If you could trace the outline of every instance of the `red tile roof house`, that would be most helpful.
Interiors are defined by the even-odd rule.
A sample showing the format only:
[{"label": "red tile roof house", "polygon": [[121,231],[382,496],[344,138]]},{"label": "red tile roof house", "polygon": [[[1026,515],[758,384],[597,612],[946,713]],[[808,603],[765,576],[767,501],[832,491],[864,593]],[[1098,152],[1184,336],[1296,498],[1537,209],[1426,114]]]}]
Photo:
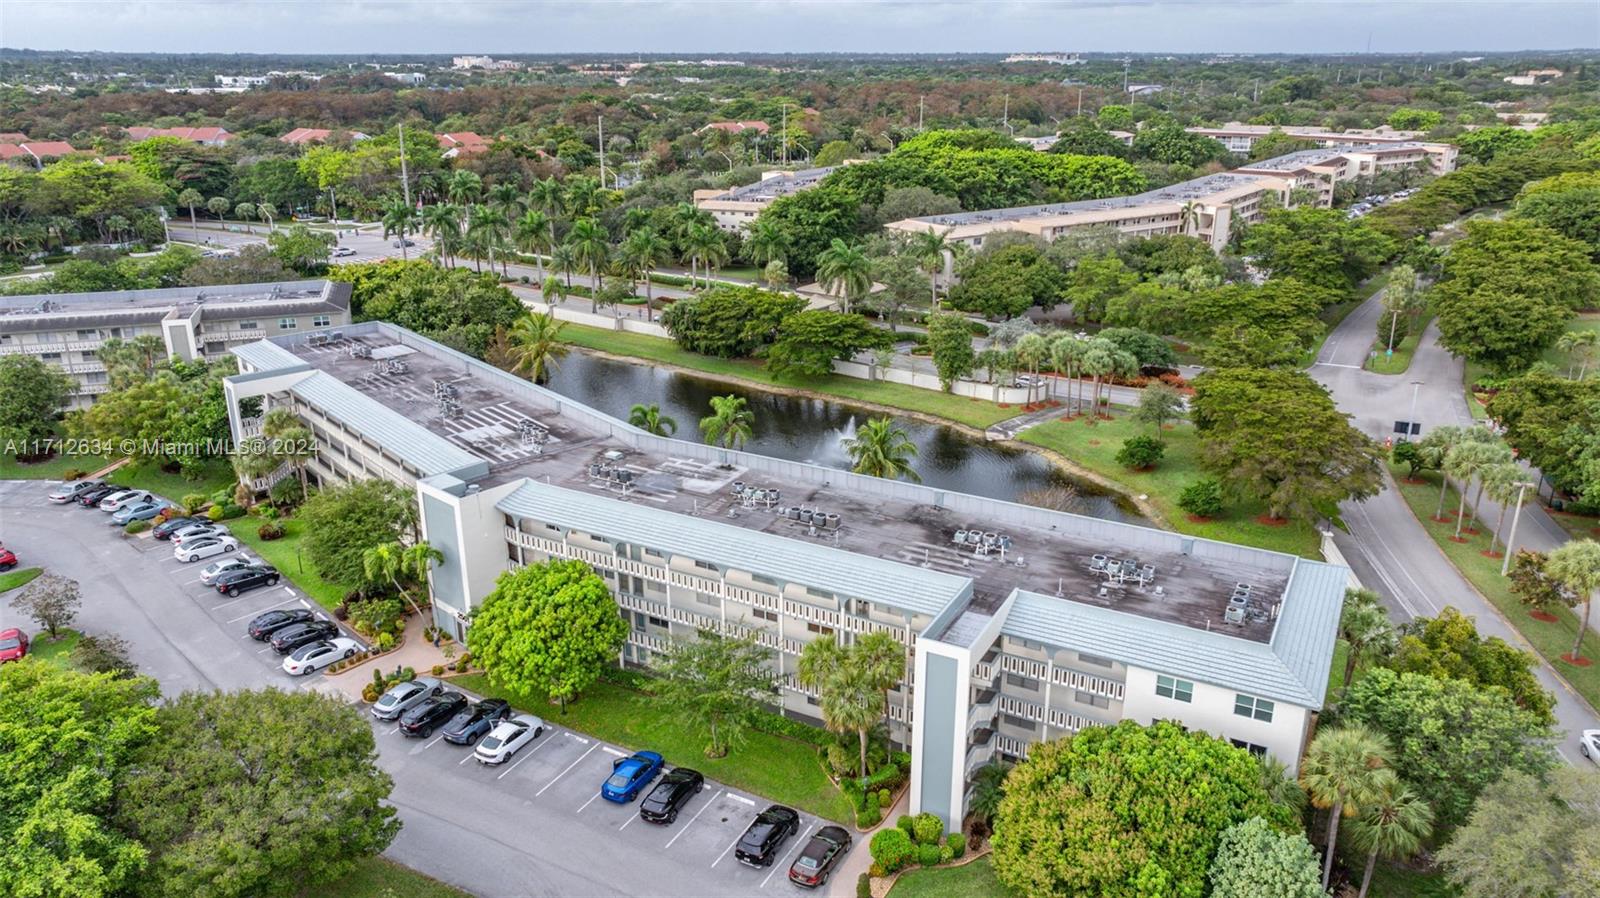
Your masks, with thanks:
[{"label": "red tile roof house", "polygon": [[472,155],[486,151],[489,147],[489,141],[474,132],[453,132],[436,135],[439,145],[445,150],[443,154],[445,158],[453,158],[463,155]]},{"label": "red tile roof house", "polygon": [[28,138],[22,132],[0,132],[0,143],[9,144],[19,144],[27,142]]},{"label": "red tile roof house", "polygon": [[47,159],[52,159],[78,152],[75,148],[66,142],[56,141],[29,141],[21,143],[0,143],[0,160],[8,161],[13,159],[24,158],[41,167]]},{"label": "red tile roof house", "polygon": [[752,121],[723,121],[709,123],[698,130],[702,132],[713,129],[738,134],[748,130],[753,130],[761,134],[769,133],[770,127],[765,121],[750,120]]},{"label": "red tile roof house", "polygon": [[220,146],[226,144],[234,135],[222,128],[210,126],[204,127],[182,127],[158,129],[146,126],[133,126],[124,129],[131,140],[140,141],[154,137],[175,137],[208,146]]},{"label": "red tile roof house", "polygon": [[[294,145],[303,145],[316,142],[325,142],[336,131],[329,129],[297,128],[279,137],[280,141]],[[368,135],[357,131],[347,131],[352,140],[363,140],[368,139]]]}]

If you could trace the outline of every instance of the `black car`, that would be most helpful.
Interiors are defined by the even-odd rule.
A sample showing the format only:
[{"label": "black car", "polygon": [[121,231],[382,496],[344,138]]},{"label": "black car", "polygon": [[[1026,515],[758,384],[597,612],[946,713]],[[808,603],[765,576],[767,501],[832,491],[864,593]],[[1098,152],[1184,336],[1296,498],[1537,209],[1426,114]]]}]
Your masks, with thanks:
[{"label": "black car", "polygon": [[443,731],[443,739],[454,744],[473,745],[480,738],[491,730],[496,723],[511,716],[511,707],[507,701],[500,699],[485,699],[469,707],[461,709],[445,725]]},{"label": "black car", "polygon": [[799,831],[800,817],[794,809],[779,805],[772,805],[758,815],[740,838],[735,851],[736,858],[747,865],[761,867],[770,866],[779,855],[782,844]]},{"label": "black car", "polygon": [[312,621],[316,618],[312,611],[303,608],[268,611],[251,620],[247,629],[250,636],[258,641],[265,641],[276,631],[288,626]]},{"label": "black car", "polygon": [[271,635],[269,641],[273,649],[279,654],[286,654],[303,645],[313,642],[338,636],[340,632],[338,625],[330,621],[311,621],[279,629]]},{"label": "black car", "polygon": [[181,516],[168,519],[152,528],[152,535],[158,540],[170,540],[173,534],[177,531],[192,524],[201,523],[201,519],[187,516]]},{"label": "black car", "polygon": [[400,731],[408,736],[428,737],[436,727],[448,722],[459,712],[467,708],[468,700],[460,693],[445,691],[424,700],[408,710],[401,717],[399,723]]},{"label": "black car", "polygon": [[833,870],[843,858],[851,846],[853,837],[845,830],[837,826],[825,826],[812,836],[788,872],[788,879],[797,885],[810,888],[824,884]]},{"label": "black car", "polygon": [[683,806],[691,797],[704,790],[704,776],[697,771],[680,767],[670,771],[647,793],[640,805],[639,816],[647,822],[669,824],[674,822]]},{"label": "black car", "polygon": [[81,506],[88,508],[97,508],[100,501],[113,493],[120,492],[126,488],[118,486],[105,485],[81,492],[75,499]]},{"label": "black car", "polygon": [[227,571],[218,576],[215,584],[217,591],[230,597],[236,597],[245,591],[262,586],[274,586],[281,577],[276,570],[268,565],[258,564]]}]

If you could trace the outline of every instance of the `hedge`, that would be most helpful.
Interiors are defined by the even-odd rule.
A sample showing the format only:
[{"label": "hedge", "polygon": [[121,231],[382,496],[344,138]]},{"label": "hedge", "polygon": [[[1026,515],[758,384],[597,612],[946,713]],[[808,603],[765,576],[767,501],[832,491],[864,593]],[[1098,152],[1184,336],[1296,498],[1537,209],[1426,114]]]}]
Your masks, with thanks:
[{"label": "hedge", "polygon": [[885,874],[896,872],[912,860],[916,849],[903,829],[893,828],[883,830],[874,835],[870,843],[870,853],[875,865]]}]

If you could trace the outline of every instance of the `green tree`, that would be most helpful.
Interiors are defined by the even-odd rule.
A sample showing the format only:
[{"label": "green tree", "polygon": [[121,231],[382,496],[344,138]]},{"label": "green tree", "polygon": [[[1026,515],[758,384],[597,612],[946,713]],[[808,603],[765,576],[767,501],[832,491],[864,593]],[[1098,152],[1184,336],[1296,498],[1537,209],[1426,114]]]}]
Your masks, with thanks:
[{"label": "green tree", "polygon": [[1047,311],[1063,301],[1071,285],[1067,275],[1047,258],[1040,246],[1034,240],[1008,241],[992,238],[984,250],[960,267],[960,282],[949,292],[949,304],[952,308],[982,314],[992,319],[1012,318],[1021,315],[1036,304]]},{"label": "green tree", "polygon": [[[1510,463],[1513,457],[1509,447],[1497,441],[1493,442],[1466,442],[1452,448],[1444,458],[1443,473],[1458,480],[1460,484],[1455,540],[1460,541],[1466,519],[1467,493],[1472,483],[1483,472],[1495,466]],[[1473,517],[1475,521],[1483,487],[1480,480],[1479,490],[1472,503]]]},{"label": "green tree", "polygon": [[1326,888],[1329,882],[1341,818],[1356,816],[1397,783],[1392,765],[1392,749],[1384,736],[1357,722],[1320,732],[1309,746],[1301,767],[1300,780],[1315,806],[1328,810],[1327,839],[1321,885]]},{"label": "green tree", "polygon": [[690,351],[723,358],[748,357],[760,353],[776,339],[780,324],[806,307],[806,300],[796,295],[746,287],[716,286],[693,297],[676,301],[661,316],[662,324],[681,347]]},{"label": "green tree", "polygon": [[1005,795],[1005,785],[1012,766],[1002,761],[995,760],[984,764],[971,777],[971,796],[968,801],[968,812],[985,827],[990,826],[1000,807]]},{"label": "green tree", "polygon": [[777,376],[815,379],[832,375],[834,360],[849,360],[866,350],[892,347],[892,337],[859,314],[822,309],[800,311],[785,318],[778,327],[776,338],[766,352],[767,368]]},{"label": "green tree", "polygon": [[1132,149],[1135,156],[1157,162],[1193,167],[1227,157],[1227,149],[1217,140],[1198,134],[1194,134],[1175,124],[1167,124],[1141,130],[1135,136]]},{"label": "green tree", "polygon": [[935,369],[945,392],[951,392],[954,382],[972,373],[975,362],[975,352],[972,346],[972,337],[965,317],[956,314],[943,313],[930,316],[928,320],[928,344]]},{"label": "green tree", "polygon": [[1368,852],[1358,898],[1366,898],[1376,863],[1380,856],[1390,860],[1407,858],[1418,852],[1432,832],[1433,812],[1426,802],[1409,789],[1397,782],[1364,807],[1362,813],[1351,821],[1349,828],[1350,841],[1356,849]]},{"label": "green tree", "polygon": [[699,425],[706,443],[736,450],[753,437],[754,415],[749,409],[745,398],[735,395],[711,397],[710,403],[712,414],[700,420]]},{"label": "green tree", "polygon": [[646,298],[647,316],[654,321],[653,289],[650,276],[656,267],[668,261],[670,245],[651,228],[640,228],[627,235],[619,248],[619,259],[634,280],[643,282]]},{"label": "green tree", "polygon": [[870,261],[861,248],[836,237],[826,250],[817,256],[817,283],[826,292],[842,300],[842,311],[848,313],[852,306],[868,295],[872,286]]},{"label": "green tree", "polygon": [[1300,833],[1283,833],[1261,818],[1255,817],[1228,828],[1221,836],[1209,874],[1211,898],[1325,898],[1326,894],[1319,882],[1319,872],[1313,847]]},{"label": "green tree", "polygon": [[902,428],[898,427],[890,417],[870,419],[859,427],[855,436],[843,439],[840,444],[852,461],[852,471],[864,475],[893,480],[903,478],[920,483],[920,477],[912,467],[912,461],[917,455],[917,448]]},{"label": "green tree", "polygon": [[1115,136],[1100,128],[1084,123],[1065,128],[1060,131],[1056,142],[1051,145],[1048,152],[1056,154],[1085,155],[1099,155],[1126,158],[1130,151],[1129,146]]},{"label": "green tree", "polygon": [[1528,219],[1588,246],[1594,259],[1600,262],[1600,174],[1593,172],[1570,172],[1530,184],[1519,193],[1512,213],[1515,217]]},{"label": "green tree", "polygon": [[1534,133],[1502,125],[1496,125],[1465,132],[1452,139],[1461,150],[1481,163],[1488,163],[1505,156],[1518,154],[1532,149],[1538,141]]},{"label": "green tree", "polygon": [[386,240],[391,236],[396,236],[402,252],[402,261],[409,259],[407,247],[408,236],[416,231],[419,223],[417,210],[402,198],[392,197],[381,208],[382,237]]},{"label": "green tree", "polygon": [[[567,242],[577,263],[588,267],[591,280],[591,291],[598,290],[602,283],[602,271],[609,262],[611,250],[607,231],[600,223],[590,217],[575,221],[567,236]],[[591,311],[598,311],[598,304],[593,302]]]},{"label": "green tree", "polygon": [[797,664],[797,678],[802,685],[817,692],[820,712],[826,727],[833,732],[843,733],[854,732],[858,737],[860,776],[868,775],[867,745],[869,732],[884,716],[887,710],[886,693],[900,681],[904,668],[903,648],[897,651],[898,664],[885,663],[887,657],[879,640],[869,643],[858,642],[850,647],[841,646],[833,637],[823,637],[806,644]]},{"label": "green tree", "polygon": [[305,558],[326,580],[353,586],[365,580],[365,556],[368,549],[414,536],[416,524],[416,500],[411,492],[387,480],[374,478],[346,485],[327,487],[312,495],[297,513],[305,528],[303,546]]},{"label": "green tree", "polygon": [[950,228],[942,231],[931,230],[914,232],[907,238],[905,250],[916,262],[919,268],[928,275],[930,295],[930,308],[939,309],[938,292],[938,277],[947,263],[947,256],[952,253],[952,246],[947,239]]},{"label": "green tree", "polygon": [[1442,115],[1438,111],[1406,107],[1400,107],[1393,110],[1386,120],[1390,127],[1398,130],[1421,131],[1428,131],[1438,126],[1442,120]]},{"label": "green tree", "polygon": [[1090,256],[1080,260],[1068,276],[1069,284],[1065,292],[1065,300],[1071,304],[1076,315],[1088,321],[1097,322],[1103,320],[1107,304],[1112,298],[1122,295],[1139,281],[1138,276],[1129,270],[1115,253],[1101,256]]},{"label": "green tree", "polygon": [[1274,278],[1293,277],[1305,283],[1343,292],[1376,271],[1395,249],[1391,240],[1358,219],[1349,219],[1341,210],[1305,208],[1271,210],[1260,223],[1250,226],[1243,235],[1240,247]]},{"label": "green tree", "polygon": [[1185,399],[1178,390],[1165,383],[1153,382],[1141,391],[1140,403],[1132,417],[1137,422],[1150,425],[1154,432],[1159,433],[1167,421],[1181,417]]},{"label": "green tree", "polygon": [[251,222],[256,217],[256,209],[254,204],[249,202],[240,202],[234,208],[235,217],[246,222],[247,233],[253,233]]},{"label": "green tree", "polygon": [[369,586],[387,583],[411,606],[413,613],[422,616],[422,609],[402,582],[403,577],[425,584],[427,572],[433,564],[444,562],[444,555],[425,541],[409,545],[396,540],[367,548],[362,554],[363,582]]},{"label": "green tree", "polygon": [[1347,645],[1347,654],[1343,677],[1342,693],[1348,691],[1358,665],[1363,658],[1385,660],[1391,656],[1398,645],[1398,635],[1378,594],[1370,590],[1359,588],[1348,588],[1345,593],[1339,626],[1339,636]]},{"label": "green tree", "polygon": [[221,221],[231,208],[232,210],[232,205],[226,197],[218,196],[214,196],[206,202],[206,208]]},{"label": "green tree", "polygon": [[191,219],[191,231],[198,235],[195,207],[205,205],[205,199],[200,192],[192,188],[188,188],[179,193],[176,199],[177,203],[188,208]]},{"label": "green tree", "polygon": [[75,388],[75,381],[56,366],[47,364],[34,355],[9,354],[0,357],[0,444],[4,445],[4,454],[25,457],[47,455],[48,447],[45,441],[53,435],[57,416]]},{"label": "green tree", "polygon": [[743,250],[746,257],[753,265],[760,267],[768,266],[773,262],[786,262],[790,244],[789,238],[778,223],[764,218],[757,218],[750,226],[743,244]]},{"label": "green tree", "polygon": [[315,273],[326,267],[337,239],[333,234],[312,230],[303,225],[296,225],[283,231],[275,232],[268,236],[268,244],[274,254],[287,266],[303,274]]},{"label": "green tree", "polygon": [[1136,435],[1125,440],[1115,456],[1115,460],[1120,464],[1133,470],[1146,471],[1153,469],[1164,455],[1165,443],[1154,437],[1143,435]]},{"label": "green tree", "polygon": [[1163,721],[1146,726],[1125,720],[1114,726],[1092,726],[1068,737],[1034,745],[1007,778],[992,837],[994,868],[999,880],[1020,894],[1043,897],[1092,895],[1119,898],[1153,895],[1196,896],[1204,893],[1207,874],[1225,831],[1256,816],[1285,831],[1295,823],[1288,809],[1271,801],[1261,786],[1258,765],[1249,753],[1217,738]]},{"label": "green tree", "polygon": [[10,607],[31,619],[41,627],[54,639],[75,619],[82,603],[80,586],[76,580],[51,572],[46,572],[37,577],[12,598]]},{"label": "green tree", "polygon": [[670,436],[676,432],[677,426],[675,419],[662,413],[659,406],[654,404],[646,405],[636,404],[631,407],[629,415],[629,424],[654,435],[661,436]]},{"label": "green tree", "polygon": [[150,864],[137,889],[139,895],[284,896],[304,895],[347,874],[359,860],[382,852],[401,829],[394,809],[386,804],[393,782],[376,764],[375,736],[361,714],[343,700],[315,692],[266,689],[231,693],[187,693],[161,707],[155,715],[157,734],[134,753],[118,796],[117,824],[150,849]]},{"label": "green tree", "polygon": [[556,319],[552,314],[527,312],[515,321],[508,332],[511,357],[514,363],[510,370],[514,373],[530,377],[536,383],[547,382],[551,371],[559,366],[559,361],[569,353],[570,347],[561,340],[561,332],[567,323]]},{"label": "green tree", "polygon": [[563,708],[597,680],[602,670],[615,660],[630,628],[621,616],[604,580],[579,560],[558,560],[521,567],[501,574],[494,589],[473,613],[466,644],[475,661],[482,665],[490,681],[501,687],[526,693],[547,695]]},{"label": "green tree", "polygon": [[1577,636],[1568,658],[1575,661],[1582,658],[1582,641],[1589,628],[1589,618],[1595,591],[1600,588],[1600,544],[1590,538],[1565,543],[1550,553],[1544,567],[1545,572],[1554,580],[1564,585],[1583,605]]},{"label": "green tree", "polygon": [[1461,889],[1463,898],[1526,898],[1593,894],[1600,881],[1600,845],[1593,835],[1600,830],[1600,778],[1591,771],[1563,767],[1547,778],[1514,771],[1486,788],[1473,807],[1471,816],[1436,857],[1452,883]]},{"label": "green tree", "polygon": [[1503,692],[1519,706],[1549,723],[1554,723],[1554,696],[1544,689],[1534,673],[1537,661],[1531,653],[1515,647],[1496,637],[1484,637],[1479,634],[1472,618],[1451,607],[1446,607],[1434,618],[1416,618],[1404,625],[1393,652],[1382,664],[1395,671],[1418,673],[1433,677],[1463,680],[1483,689]]},{"label": "green tree", "polygon": [[708,741],[704,753],[707,758],[724,758],[730,750],[741,745],[771,692],[774,677],[766,665],[772,652],[756,643],[753,636],[739,637],[723,636],[702,630],[695,640],[678,640],[665,655],[654,660],[653,665],[662,678],[655,697],[686,717],[687,721],[705,733]]},{"label": "green tree", "polygon": [[1502,691],[1484,690],[1462,680],[1444,679],[1377,668],[1369,671],[1350,688],[1342,703],[1344,718],[1383,733],[1394,748],[1394,769],[1401,779],[1431,801],[1440,832],[1448,831],[1466,818],[1479,792],[1507,771],[1517,770],[1538,774],[1546,771],[1555,760],[1550,726],[1532,712],[1520,708]]}]

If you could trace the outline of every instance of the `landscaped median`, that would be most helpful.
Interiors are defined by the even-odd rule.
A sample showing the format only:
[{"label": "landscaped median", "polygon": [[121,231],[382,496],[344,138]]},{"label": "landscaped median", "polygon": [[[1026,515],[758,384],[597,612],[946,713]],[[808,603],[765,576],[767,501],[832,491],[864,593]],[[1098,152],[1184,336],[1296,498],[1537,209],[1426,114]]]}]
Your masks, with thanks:
[{"label": "landscaped median", "polygon": [[[604,679],[596,683],[562,711],[544,697],[493,686],[482,672],[453,677],[449,682],[479,695],[506,699],[514,706],[602,740],[637,750],[650,749],[661,753],[670,764],[691,767],[716,780],[833,821],[851,821],[854,816],[849,800],[835,787],[823,769],[817,743],[759,730],[750,730],[744,742],[719,759],[704,756],[705,737],[682,719],[678,711],[647,694]],[[818,741],[832,742],[832,736],[818,730]],[[804,725],[789,721],[794,728]]]},{"label": "landscaped median", "polygon": [[[1464,536],[1462,542],[1455,542],[1456,523],[1453,519],[1443,522],[1432,520],[1439,503],[1440,484],[1438,472],[1424,472],[1418,482],[1405,480],[1402,468],[1390,466],[1394,482],[1419,522],[1451,562],[1476,589],[1486,597],[1541,656],[1594,708],[1600,708],[1600,663],[1584,667],[1560,659],[1572,650],[1581,623],[1571,608],[1553,609],[1554,621],[1541,621],[1530,616],[1529,609],[1512,594],[1508,580],[1499,574],[1503,558],[1485,556],[1490,540],[1488,525],[1478,535]],[[1582,656],[1600,662],[1600,637],[1591,631],[1584,635]],[[1453,514],[1459,503],[1457,491],[1452,484],[1446,495],[1447,514]]]}]

